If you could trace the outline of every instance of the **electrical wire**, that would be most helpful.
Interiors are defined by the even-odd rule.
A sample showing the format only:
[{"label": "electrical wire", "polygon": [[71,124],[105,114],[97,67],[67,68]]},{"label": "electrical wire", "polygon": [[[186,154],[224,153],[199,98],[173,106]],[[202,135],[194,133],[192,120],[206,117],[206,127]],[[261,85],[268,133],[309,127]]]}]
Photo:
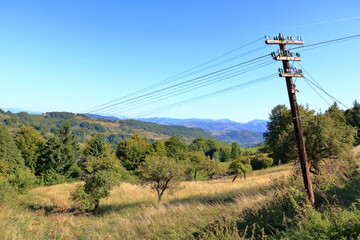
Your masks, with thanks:
[{"label": "electrical wire", "polygon": [[261,82],[263,82],[272,78],[273,77],[277,76],[277,74],[272,74],[253,80],[243,83],[230,87],[220,90],[206,94],[196,97],[182,101],[171,104],[151,110],[147,112],[137,115],[138,118],[141,117],[158,112],[166,110],[182,105],[195,102],[198,101],[211,97],[235,90],[239,88],[240,88],[257,84]]},{"label": "electrical wire", "polygon": [[[195,72],[190,72],[196,69],[206,65],[217,60],[226,56],[238,50],[248,46],[262,39],[262,37],[255,40],[249,42],[243,45],[232,50],[212,59],[201,64],[184,71],[165,79],[161,81],[134,92],[127,95],[108,102],[97,106],[93,108],[100,108],[104,106],[115,102],[135,95],[150,90],[154,88],[165,84],[173,80],[178,80],[180,79],[197,73],[212,67],[214,67],[228,62],[236,59],[243,56],[250,54],[259,50],[263,48],[258,48],[254,50],[249,51],[243,54],[238,55],[227,60],[222,61],[222,62],[206,68],[206,69],[198,70]],[[90,111],[89,109],[84,111],[86,112]],[[185,73],[189,73],[185,76],[184,75]]]},{"label": "electrical wire", "polygon": [[180,86],[199,79],[209,76],[226,71],[226,70],[233,69],[240,66],[247,64],[266,57],[270,55],[271,54],[268,54],[261,56],[244,62],[230,66],[220,70],[210,73],[185,81],[166,87],[135,97],[125,100],[102,107],[93,110],[86,113],[85,114],[96,112],[100,110],[106,109],[117,105],[136,100],[136,99],[141,98],[160,92],[165,90],[174,88],[178,86]]},{"label": "electrical wire", "polygon": [[[175,89],[171,91],[165,92],[160,95],[153,95],[146,98],[141,99],[120,105],[120,107],[115,107],[107,110],[106,113],[111,113],[111,111],[120,109],[125,110],[139,105],[143,106],[172,97],[198,89],[207,86],[241,75],[249,72],[275,63],[274,61],[268,59],[268,61],[243,69],[234,72],[228,73],[218,77],[214,78],[209,78],[209,80],[196,83],[192,83],[187,86],[183,86]],[[104,112],[100,113],[104,115]]]}]

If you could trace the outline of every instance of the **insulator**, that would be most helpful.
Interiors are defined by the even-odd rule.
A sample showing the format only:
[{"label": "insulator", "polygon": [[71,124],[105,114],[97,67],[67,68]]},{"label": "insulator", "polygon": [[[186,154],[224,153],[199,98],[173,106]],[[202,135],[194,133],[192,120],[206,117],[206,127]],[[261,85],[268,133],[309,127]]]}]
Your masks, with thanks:
[{"label": "insulator", "polygon": [[302,69],[298,69],[298,71],[301,75],[303,73]]},{"label": "insulator", "polygon": [[300,53],[296,53],[296,56],[299,57],[301,56]]},{"label": "insulator", "polygon": [[264,39],[269,40],[269,37],[267,36],[264,37],[266,38]]}]

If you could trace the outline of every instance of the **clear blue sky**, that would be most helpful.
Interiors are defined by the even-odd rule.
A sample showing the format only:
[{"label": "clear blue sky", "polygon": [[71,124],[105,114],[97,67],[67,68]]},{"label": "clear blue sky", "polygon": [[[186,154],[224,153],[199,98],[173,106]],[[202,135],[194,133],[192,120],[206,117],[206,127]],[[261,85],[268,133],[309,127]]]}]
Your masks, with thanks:
[{"label": "clear blue sky", "polygon": [[[10,107],[42,112],[51,111],[83,112],[151,85],[266,35],[273,36],[281,32],[287,35],[302,36],[306,44],[310,44],[360,33],[360,0],[337,1],[290,1],[279,3],[272,1],[222,1],[218,0],[198,1],[116,1],[62,0],[36,1],[0,0],[0,81],[1,85],[0,108]],[[289,104],[284,79],[275,77],[266,82],[168,110],[151,114],[145,117],[203,118],[228,119],[244,122],[254,119],[267,119],[270,111],[277,104]],[[359,99],[360,37],[353,40],[303,52],[301,63],[325,90],[350,108],[355,98]],[[161,101],[105,113],[136,117],[149,110],[232,86],[276,72],[282,63],[278,62],[271,65],[225,81],[178,96],[168,96]],[[257,48],[265,47],[255,52],[194,76],[198,76],[260,56],[276,50],[276,46],[265,46],[264,41],[260,40],[229,55],[225,59]],[[303,80],[298,79],[296,83],[299,90],[298,99],[300,104],[309,104],[310,108],[325,110],[328,106]]]}]

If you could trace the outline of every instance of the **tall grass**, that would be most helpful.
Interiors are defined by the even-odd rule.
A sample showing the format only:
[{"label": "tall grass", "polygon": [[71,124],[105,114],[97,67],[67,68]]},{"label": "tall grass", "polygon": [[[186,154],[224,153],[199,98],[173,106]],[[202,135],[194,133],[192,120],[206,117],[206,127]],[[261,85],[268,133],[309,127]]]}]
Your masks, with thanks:
[{"label": "tall grass", "polygon": [[268,185],[273,179],[289,175],[292,165],[284,165],[270,169],[258,171],[245,180],[241,179],[232,183],[231,178],[209,181],[183,182],[178,191],[164,195],[163,204],[157,204],[156,194],[153,190],[129,183],[124,182],[117,188],[112,191],[109,198],[101,201],[99,210],[96,214],[79,213],[73,208],[73,204],[70,199],[70,193],[78,183],[36,188],[21,197],[16,201],[22,202],[21,206],[5,207],[0,207],[0,233],[1,239],[159,239],[180,239],[188,237],[194,232],[198,231],[216,219],[220,216],[229,216],[238,215],[242,210],[256,205],[268,199],[271,195]]}]

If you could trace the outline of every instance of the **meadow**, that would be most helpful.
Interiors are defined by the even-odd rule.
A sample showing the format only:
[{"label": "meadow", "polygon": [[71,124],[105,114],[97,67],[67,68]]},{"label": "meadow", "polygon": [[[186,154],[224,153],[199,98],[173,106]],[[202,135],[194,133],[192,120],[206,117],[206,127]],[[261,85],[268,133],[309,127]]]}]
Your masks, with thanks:
[{"label": "meadow", "polygon": [[238,179],[232,183],[230,177],[208,181],[190,181],[182,182],[178,190],[164,195],[162,204],[157,203],[156,193],[152,189],[142,187],[133,183],[125,182],[111,191],[110,197],[100,202],[100,207],[96,213],[85,213],[77,211],[70,199],[70,194],[78,183],[62,184],[35,188],[15,199],[12,205],[0,207],[0,231],[1,239],[182,239],[191,238],[194,232],[200,231],[210,223],[222,216],[226,217],[238,215],[245,209],[254,208],[271,197],[273,192],[271,183],[276,179],[287,177],[292,172],[293,164],[285,164],[280,166],[272,167],[267,169],[255,171],[245,179]]}]

